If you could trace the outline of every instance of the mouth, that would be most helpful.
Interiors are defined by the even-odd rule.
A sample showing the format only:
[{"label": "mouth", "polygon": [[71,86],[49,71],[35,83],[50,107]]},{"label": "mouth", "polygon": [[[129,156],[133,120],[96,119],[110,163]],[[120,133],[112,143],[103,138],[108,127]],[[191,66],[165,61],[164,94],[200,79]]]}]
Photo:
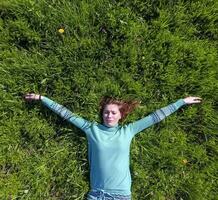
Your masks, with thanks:
[{"label": "mouth", "polygon": [[106,122],[111,123],[109,122],[113,122],[113,120],[106,120]]}]

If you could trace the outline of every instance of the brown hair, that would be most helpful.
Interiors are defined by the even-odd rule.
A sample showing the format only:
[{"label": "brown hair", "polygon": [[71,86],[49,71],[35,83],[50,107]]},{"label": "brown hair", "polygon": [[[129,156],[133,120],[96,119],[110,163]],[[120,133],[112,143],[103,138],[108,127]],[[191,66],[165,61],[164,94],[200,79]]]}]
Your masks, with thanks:
[{"label": "brown hair", "polygon": [[106,105],[111,104],[115,104],[119,106],[119,110],[121,114],[121,118],[120,120],[121,122],[124,121],[124,120],[130,112],[131,113],[138,105],[139,107],[140,103],[140,102],[136,100],[122,100],[108,96],[106,96],[102,98],[100,102],[99,109],[100,107],[100,116],[102,120],[103,112],[103,111]]}]

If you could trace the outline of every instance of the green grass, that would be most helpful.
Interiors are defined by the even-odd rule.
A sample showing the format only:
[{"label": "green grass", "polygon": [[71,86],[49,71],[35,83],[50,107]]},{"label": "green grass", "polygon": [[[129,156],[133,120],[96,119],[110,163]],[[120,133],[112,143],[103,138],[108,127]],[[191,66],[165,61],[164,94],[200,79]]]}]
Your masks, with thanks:
[{"label": "green grass", "polygon": [[[74,112],[90,120],[99,121],[98,104],[101,97],[107,94],[123,98],[133,98],[142,101],[141,107],[128,117],[125,123],[133,121],[186,96],[199,96],[203,98],[202,104],[185,106],[162,122],[142,132],[134,138],[131,148],[131,169],[133,182],[132,191],[134,200],[216,200],[218,195],[217,189],[218,149],[217,137],[218,129],[218,66],[217,39],[218,5],[215,0],[184,1],[180,0],[172,1],[149,0],[119,1],[102,0],[88,1],[61,1],[5,0],[0,3],[0,131],[0,199],[45,200],[83,200],[89,189],[89,168],[87,158],[87,142],[82,132],[73,126],[68,124],[39,103],[27,104],[22,97],[27,92],[40,93],[64,105]],[[60,28],[64,28],[64,33],[58,33]]]}]

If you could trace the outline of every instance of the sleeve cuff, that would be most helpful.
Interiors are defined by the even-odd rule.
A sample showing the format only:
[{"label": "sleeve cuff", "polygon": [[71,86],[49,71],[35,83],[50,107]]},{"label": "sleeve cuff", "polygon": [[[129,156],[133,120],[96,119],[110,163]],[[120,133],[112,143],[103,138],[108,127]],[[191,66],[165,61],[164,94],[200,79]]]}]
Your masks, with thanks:
[{"label": "sleeve cuff", "polygon": [[179,100],[175,102],[176,107],[179,108],[183,106],[184,105],[186,105],[185,101],[183,99],[179,99]]},{"label": "sleeve cuff", "polygon": [[41,102],[45,104],[49,104],[53,101],[52,100],[44,96],[41,96]]}]

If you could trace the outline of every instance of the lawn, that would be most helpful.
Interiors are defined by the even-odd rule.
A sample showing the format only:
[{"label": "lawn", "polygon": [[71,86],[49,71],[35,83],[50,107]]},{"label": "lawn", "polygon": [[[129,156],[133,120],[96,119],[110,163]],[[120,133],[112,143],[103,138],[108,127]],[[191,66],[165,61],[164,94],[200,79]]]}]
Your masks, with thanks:
[{"label": "lawn", "polygon": [[135,99],[141,101],[141,105],[123,123],[125,124],[141,118],[160,108],[187,96],[200,96],[203,100],[201,104],[184,106],[161,122],[139,133],[132,142],[130,167],[132,175],[132,190],[133,200],[217,200],[218,194],[218,53],[218,3],[214,0],[146,0],[103,0],[46,0],[2,0],[0,4],[0,147],[0,199],[15,200],[83,200],[89,190],[89,167],[87,157],[87,140],[82,132],[53,113],[39,102],[26,103],[22,96],[29,92],[39,93],[65,106],[73,112],[91,121],[99,121],[99,100],[106,95],[127,99]]}]

